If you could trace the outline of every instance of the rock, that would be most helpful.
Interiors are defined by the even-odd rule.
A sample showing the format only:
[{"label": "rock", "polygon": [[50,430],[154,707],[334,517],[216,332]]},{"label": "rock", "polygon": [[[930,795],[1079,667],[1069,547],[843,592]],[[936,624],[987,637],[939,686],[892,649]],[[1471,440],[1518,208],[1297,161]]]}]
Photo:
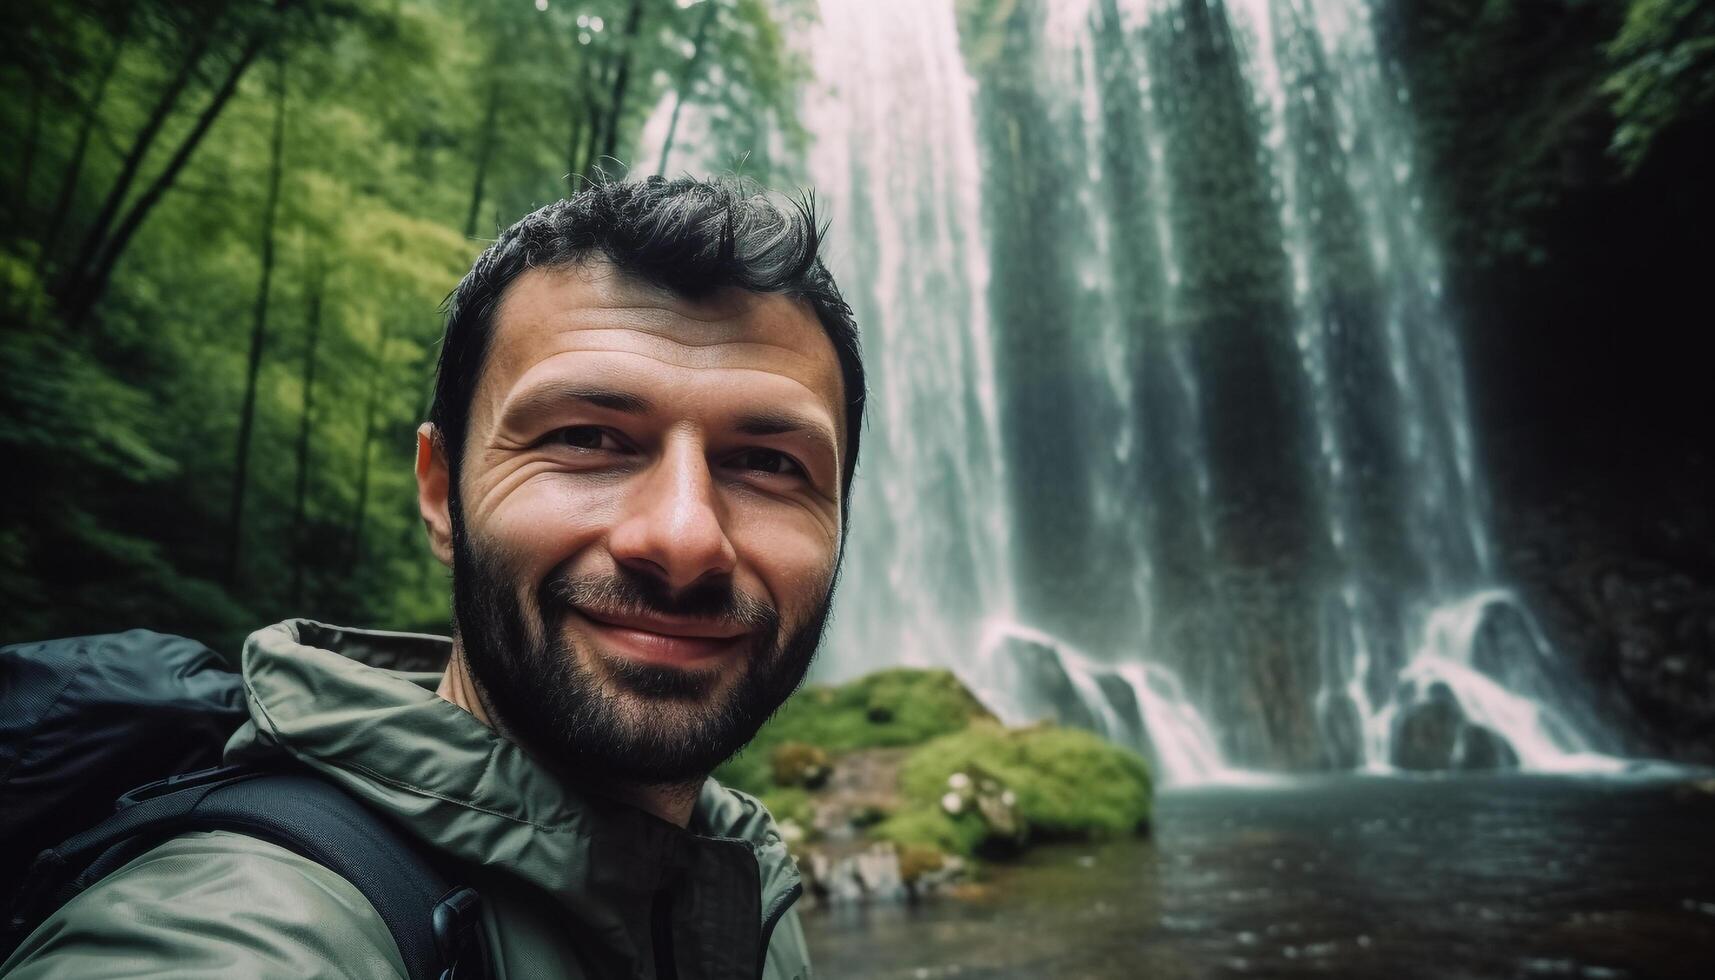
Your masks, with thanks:
[{"label": "rock", "polygon": [[[818,848],[809,849],[799,866],[811,890],[820,898],[833,903],[840,903],[872,900],[895,900],[906,896],[906,885],[902,876],[899,852],[892,844],[883,842],[858,851],[838,855]],[[929,869],[919,867],[915,869],[920,874]]]},{"label": "rock", "polygon": [[1493,730],[1481,725],[1467,724],[1463,728],[1455,761],[1455,768],[1466,771],[1480,771],[1518,768],[1519,757],[1511,745]]},{"label": "rock", "polygon": [[831,760],[827,752],[819,747],[798,742],[787,742],[777,747],[771,757],[772,774],[775,784],[782,787],[800,786],[812,789],[822,786],[827,780],[832,770]]},{"label": "rock", "polygon": [[[1395,727],[1392,748],[1392,763],[1402,769],[1414,771],[1436,771],[1452,769],[1461,729],[1465,723],[1463,714],[1449,694],[1444,697],[1432,694],[1429,700],[1407,709]],[[1444,691],[1444,687],[1437,685],[1437,690]]]},{"label": "rock", "polygon": [[1516,768],[1520,762],[1517,753],[1505,739],[1490,728],[1470,722],[1445,686],[1438,684],[1432,689],[1428,700],[1408,708],[1394,730],[1393,764],[1402,769],[1414,771],[1479,771]]},{"label": "rock", "polygon": [[991,793],[978,793],[975,800],[977,810],[987,829],[987,846],[992,849],[1012,850],[1023,845],[1027,832],[1027,827],[1017,811],[1016,798],[1010,791],[1001,791]]},{"label": "rock", "polygon": [[936,848],[918,845],[906,845],[898,850],[899,875],[907,885],[914,885],[918,880],[942,870],[947,862],[947,856]]},{"label": "rock", "polygon": [[1053,646],[1026,637],[1008,636],[1004,642],[1003,653],[1009,659],[1016,674],[1012,693],[1022,699],[1018,707],[1030,718],[1051,720],[1070,726],[1092,731],[1098,730],[1097,718],[1078,692],[1061,659],[1060,652]]}]

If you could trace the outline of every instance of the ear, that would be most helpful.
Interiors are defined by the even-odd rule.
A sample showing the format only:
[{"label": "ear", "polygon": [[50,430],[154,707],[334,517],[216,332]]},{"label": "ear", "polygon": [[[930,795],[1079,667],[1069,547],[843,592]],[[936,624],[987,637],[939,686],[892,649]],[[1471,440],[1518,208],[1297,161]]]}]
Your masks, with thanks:
[{"label": "ear", "polygon": [[450,488],[450,476],[444,441],[431,423],[424,422],[417,431],[417,449],[415,471],[418,487],[419,510],[427,531],[432,552],[445,565],[452,566],[452,537],[449,494]]}]

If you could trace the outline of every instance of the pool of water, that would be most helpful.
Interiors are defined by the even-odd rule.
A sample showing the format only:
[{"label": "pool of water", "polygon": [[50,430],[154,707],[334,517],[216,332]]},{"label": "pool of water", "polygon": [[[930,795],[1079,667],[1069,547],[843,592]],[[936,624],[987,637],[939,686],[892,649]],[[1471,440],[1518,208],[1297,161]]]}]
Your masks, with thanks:
[{"label": "pool of water", "polygon": [[979,894],[969,899],[940,898],[911,905],[812,909],[804,918],[819,978],[1099,978],[1329,975],[1395,977],[1715,977],[1715,792],[1692,779],[1497,775],[1438,778],[1333,777],[1298,780],[1277,787],[1186,790],[1162,795],[1153,838],[1038,848],[1017,862],[990,865]]}]

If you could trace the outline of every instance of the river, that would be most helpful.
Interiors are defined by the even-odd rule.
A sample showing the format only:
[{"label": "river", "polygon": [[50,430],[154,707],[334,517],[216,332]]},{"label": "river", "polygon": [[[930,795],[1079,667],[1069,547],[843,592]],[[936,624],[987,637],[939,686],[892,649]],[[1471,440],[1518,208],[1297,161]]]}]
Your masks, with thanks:
[{"label": "river", "polygon": [[1267,787],[1172,790],[1160,797],[1154,838],[1044,846],[1015,862],[989,864],[981,888],[970,898],[939,897],[908,906],[843,906],[814,909],[804,917],[819,978],[1090,978],[1267,976],[1504,977],[1715,977],[1715,786],[1680,778],[1509,775],[1418,778],[1339,776],[1297,778]]}]

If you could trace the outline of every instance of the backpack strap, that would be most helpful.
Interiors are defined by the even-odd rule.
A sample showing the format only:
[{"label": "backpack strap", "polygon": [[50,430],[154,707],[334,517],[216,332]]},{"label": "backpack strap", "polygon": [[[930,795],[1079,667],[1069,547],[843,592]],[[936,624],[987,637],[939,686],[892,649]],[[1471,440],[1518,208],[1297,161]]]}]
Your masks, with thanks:
[{"label": "backpack strap", "polygon": [[480,900],[474,889],[451,886],[422,855],[372,811],[328,781],[306,773],[238,767],[221,767],[175,776],[137,788],[121,798],[114,816],[38,857],[7,921],[9,938],[18,943],[51,912],[120,867],[168,839],[192,831],[225,830],[268,841],[318,863],[350,882],[368,900],[391,932],[411,980],[461,980],[486,976],[488,963],[480,919]]}]

